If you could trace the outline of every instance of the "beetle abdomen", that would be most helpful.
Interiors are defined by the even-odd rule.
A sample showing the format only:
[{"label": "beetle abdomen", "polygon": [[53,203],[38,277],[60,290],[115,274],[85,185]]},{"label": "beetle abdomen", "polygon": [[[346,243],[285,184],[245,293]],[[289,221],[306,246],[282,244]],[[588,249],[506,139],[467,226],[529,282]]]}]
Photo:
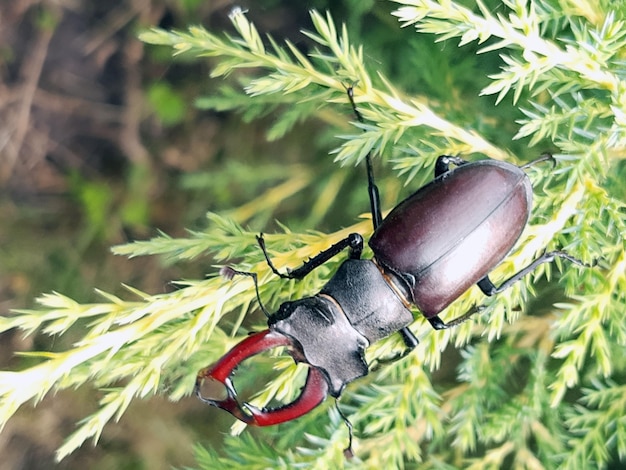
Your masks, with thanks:
[{"label": "beetle abdomen", "polygon": [[504,161],[485,160],[463,165],[440,176],[410,196],[391,211],[369,241],[378,262],[408,282],[413,297],[412,301],[426,317],[432,317],[441,311],[470,287],[484,277],[506,256],[520,236],[528,220],[532,199],[532,189],[528,176],[519,168]]}]

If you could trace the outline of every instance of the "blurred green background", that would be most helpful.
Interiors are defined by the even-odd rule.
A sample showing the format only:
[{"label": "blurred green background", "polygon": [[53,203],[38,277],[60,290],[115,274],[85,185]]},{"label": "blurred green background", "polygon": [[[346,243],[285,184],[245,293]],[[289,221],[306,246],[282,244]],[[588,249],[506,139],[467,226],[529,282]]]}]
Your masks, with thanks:
[{"label": "blurred green background", "polygon": [[[489,60],[482,60],[479,74],[471,45],[462,49],[418,37],[410,27],[402,31],[390,13],[396,7],[393,3],[355,0],[294,2],[286,0],[270,0],[235,4],[227,0],[121,0],[106,2],[16,0],[0,3],[0,312],[32,307],[37,294],[55,290],[84,303],[95,299],[94,286],[113,293],[122,293],[122,282],[154,294],[168,290],[172,279],[203,277],[211,268],[211,259],[169,267],[157,259],[126,259],[109,254],[110,246],[155,235],[156,228],[176,237],[204,225],[206,211],[228,212],[254,230],[271,230],[277,219],[295,229],[333,230],[351,223],[368,208],[362,168],[336,168],[328,152],[339,145],[338,134],[354,132],[351,109],[323,112],[296,126],[280,139],[267,139],[276,115],[286,110],[270,110],[258,120],[230,110],[205,110],[206,101],[225,85],[240,87],[237,75],[227,80],[210,80],[211,60],[172,59],[168,48],[149,48],[137,40],[137,32],[152,25],[182,29],[199,22],[212,32],[233,31],[227,14],[236,6],[249,9],[248,16],[261,33],[269,33],[280,42],[287,38],[306,53],[310,44],[299,30],[311,29],[309,9],[329,10],[337,22],[346,22],[353,44],[363,43],[370,72],[380,71],[408,93],[422,93],[449,105],[450,112],[461,124],[469,114],[483,116],[486,123],[495,118],[488,113],[510,114],[506,121],[515,127],[516,111],[505,102],[493,109],[493,98],[477,98],[478,92],[488,82]],[[204,407],[192,398],[173,404],[157,399],[134,403],[118,424],[108,425],[97,447],[85,446],[60,464],[58,468],[144,468],[157,469],[194,464],[192,444],[209,439],[216,425],[203,419]],[[2,469],[40,469],[52,467],[54,451],[74,429],[76,421],[94,411],[99,397],[90,388],[46,398],[37,408],[24,407],[0,434]],[[0,359],[3,370],[25,363],[12,352],[32,349],[59,350],[79,337],[79,333],[52,340],[36,336],[25,338],[10,332],[0,336]],[[385,208],[395,203],[404,183],[379,171]],[[270,199],[266,205],[244,206],[247,202],[278,187],[277,203]],[[504,145],[514,151],[525,146],[524,140]],[[496,143],[515,131],[488,136]],[[295,192],[288,182],[302,181]]]}]

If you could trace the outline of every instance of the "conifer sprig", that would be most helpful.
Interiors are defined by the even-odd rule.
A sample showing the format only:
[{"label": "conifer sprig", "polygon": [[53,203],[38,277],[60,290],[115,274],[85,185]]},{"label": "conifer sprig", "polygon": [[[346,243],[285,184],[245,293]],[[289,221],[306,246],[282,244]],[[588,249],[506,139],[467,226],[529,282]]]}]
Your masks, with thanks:
[{"label": "conifer sprig", "polygon": [[[523,116],[514,138],[528,138],[530,143],[546,142],[558,150],[556,171],[532,170],[538,195],[533,217],[521,243],[491,277],[496,281],[505,279],[546,249],[562,248],[598,266],[586,270],[563,263],[545,265],[503,294],[487,300],[474,288],[443,313],[445,318],[454,318],[478,303],[486,306],[480,315],[453,330],[434,332],[420,317],[412,327],[422,343],[410,356],[351,385],[339,404],[356,426],[355,464],[370,468],[403,467],[419,461],[470,468],[580,468],[583,464],[600,467],[624,459],[626,435],[621,385],[626,375],[624,307],[626,303],[626,209],[618,181],[608,178],[625,152],[626,106],[622,51],[626,43],[622,22],[626,14],[604,2],[588,17],[552,7],[553,2],[505,1],[497,14],[479,1],[474,11],[452,1],[396,0],[403,5],[394,13],[404,25],[415,24],[419,34],[436,34],[441,41],[459,37],[460,47],[476,40],[484,43],[483,54],[500,53],[501,71],[481,93],[497,95],[497,102],[510,95]],[[0,426],[27,400],[40,400],[47,392],[88,383],[105,391],[100,410],[87,418],[59,452],[60,459],[90,437],[97,438],[108,421],[119,418],[131,400],[162,392],[177,400],[191,392],[196,371],[218,357],[246,333],[237,328],[256,296],[248,279],[231,282],[215,277],[182,283],[175,292],[153,295],[131,290],[138,300],[128,301],[105,293],[103,303],[82,305],[57,293],[41,297],[39,309],[0,318],[0,331],[17,328],[29,333],[61,334],[82,318],[91,325],[80,342],[65,352],[35,354],[42,362],[23,371],[0,371]],[[345,87],[353,85],[358,106],[366,121],[337,150],[337,160],[357,162],[372,150],[382,154],[411,148],[407,164],[421,171],[441,153],[470,155],[476,153],[503,160],[514,159],[510,151],[494,144],[475,126],[457,122],[425,97],[408,97],[384,77],[369,75],[361,47],[354,47],[344,26],[338,30],[329,14],[310,13],[315,32],[305,34],[316,48],[307,56],[292,44],[263,38],[240,10],[231,15],[237,35],[217,35],[195,26],[185,33],[155,29],[141,35],[144,41],[213,60],[213,78],[252,68],[245,87],[250,102],[228,92],[218,100],[225,109],[260,106],[268,102],[291,105],[289,123],[311,111],[311,106],[346,105]],[[218,261],[240,259],[242,269],[258,272],[262,299],[273,308],[282,300],[311,296],[330,277],[340,258],[317,270],[301,282],[284,282],[272,276],[250,233],[229,218],[210,215],[208,228],[177,240],[164,235],[114,249],[127,256],[164,255],[174,262],[210,254]],[[228,438],[224,456],[209,450],[198,450],[199,463],[208,468],[232,468],[235,462],[252,468],[302,465],[338,468],[345,465],[341,451],[346,430],[328,405],[289,425],[290,433],[276,433],[273,446],[246,437]],[[365,219],[333,234],[283,232],[266,236],[268,250],[278,268],[295,267],[353,231],[368,235],[371,223]],[[560,271],[561,302],[533,303],[536,281],[544,282]],[[276,394],[297,394],[289,370],[262,390],[261,404]],[[401,346],[394,336],[369,348],[368,357],[372,362]],[[452,350],[443,356],[451,342],[460,350],[456,379],[436,376],[432,371],[450,369]],[[406,141],[421,129],[419,143]]]}]

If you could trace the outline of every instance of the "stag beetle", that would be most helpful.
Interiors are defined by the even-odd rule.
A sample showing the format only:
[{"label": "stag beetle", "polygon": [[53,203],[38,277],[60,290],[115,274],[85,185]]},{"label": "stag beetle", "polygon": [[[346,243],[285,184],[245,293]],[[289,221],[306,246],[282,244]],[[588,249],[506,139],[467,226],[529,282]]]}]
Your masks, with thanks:
[{"label": "stag beetle", "polygon": [[[369,243],[375,257],[361,260],[363,237],[355,232],[307,261],[297,269],[284,273],[277,270],[268,255],[262,235],[256,238],[272,271],[281,278],[300,279],[347,248],[349,255],[330,280],[317,295],[283,303],[274,314],[268,314],[268,329],[250,335],[214,364],[198,372],[195,391],[202,401],[226,410],[245,423],[259,426],[274,425],[300,417],[319,405],[329,395],[338,398],[346,385],[369,372],[364,353],[368,346],[399,331],[409,352],[419,342],[407,326],[414,321],[411,309],[414,305],[436,330],[446,329],[467,320],[475,309],[445,324],[437,315],[475,283],[487,297],[502,292],[538,266],[560,257],[582,266],[582,262],[563,251],[553,251],[545,253],[497,287],[487,276],[506,256],[519,238],[528,221],[532,200],[532,186],[524,170],[530,164],[520,167],[501,161],[483,160],[470,163],[457,157],[441,156],[436,161],[435,178],[396,206],[383,220],[380,208],[379,192],[374,180],[370,153],[366,159],[369,193],[374,232]],[[259,353],[280,346],[286,346],[295,361],[309,365],[308,375],[300,396],[291,403],[272,409],[261,409],[248,403],[240,403],[230,377],[235,368],[244,360]],[[205,381],[219,382],[226,387],[227,398],[218,399],[202,396],[202,386]],[[256,274],[227,268],[222,273],[230,277],[239,274],[253,277],[258,296]],[[358,120],[363,123],[350,87],[348,97]],[[552,155],[546,154],[535,161],[553,160]]]}]

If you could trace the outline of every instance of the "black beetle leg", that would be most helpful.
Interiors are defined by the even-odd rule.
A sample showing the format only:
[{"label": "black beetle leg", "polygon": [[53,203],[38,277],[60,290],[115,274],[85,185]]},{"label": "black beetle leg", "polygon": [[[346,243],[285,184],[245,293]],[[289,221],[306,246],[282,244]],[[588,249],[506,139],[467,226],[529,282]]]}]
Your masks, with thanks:
[{"label": "black beetle leg", "polygon": [[344,423],[348,429],[348,446],[343,450],[344,456],[348,459],[352,459],[354,456],[354,452],[352,447],[353,439],[353,426],[352,424],[342,411],[339,406],[339,401],[338,397],[335,401],[335,407],[337,411]]},{"label": "black beetle leg", "polygon": [[[383,221],[382,212],[380,206],[380,197],[379,190],[375,182],[372,162],[371,151],[365,156],[368,182],[368,188],[373,226],[375,231]],[[389,362],[400,359],[410,353],[419,343],[419,341],[409,328],[405,327],[399,331],[406,346],[406,348],[403,352],[392,358]],[[346,89],[348,97],[354,113],[360,123],[365,122],[357,107],[354,98],[354,90],[352,85]],[[442,161],[445,166],[445,171],[448,171],[448,166],[450,162],[460,165],[466,162],[456,157],[445,157],[443,156],[438,158],[437,162]]]},{"label": "black beetle leg", "polygon": [[457,157],[446,155],[442,155],[437,158],[435,165],[435,178],[443,174],[448,172],[450,169],[450,164],[453,164],[459,166],[469,163],[467,161]]},{"label": "black beetle leg", "polygon": [[409,354],[412,350],[416,348],[419,343],[418,339],[414,334],[407,326],[398,331],[400,333],[406,348],[402,356],[403,357]]},{"label": "black beetle leg", "polygon": [[[580,266],[591,267],[587,264],[563,251],[551,251],[544,254],[525,267],[505,281],[499,286],[495,286],[487,275],[476,284],[486,296],[492,296],[500,293],[507,289],[522,278],[536,269],[539,264],[553,261],[557,257],[565,259]],[[446,329],[459,324],[467,320],[473,315],[483,308],[479,306],[472,309],[463,315],[446,323],[444,323],[437,315],[428,319],[432,327],[437,330]]]},{"label": "black beetle leg", "polygon": [[553,168],[556,166],[556,160],[551,153],[547,152],[546,152],[536,159],[521,166],[520,167],[521,169],[525,169],[535,165],[536,164],[544,161],[548,161],[552,162]]},{"label": "black beetle leg", "polygon": [[[372,162],[371,151],[365,156],[368,182],[368,191],[370,202],[373,227],[375,231],[382,222],[382,212],[380,208],[380,197],[379,190],[375,182]],[[354,90],[353,86],[348,86],[346,90],[348,97],[354,113],[357,119],[360,123],[364,123],[364,120],[357,108],[354,99]]]},{"label": "black beetle leg", "polygon": [[374,371],[379,369],[380,367],[397,361],[402,359],[411,353],[417,346],[420,343],[413,333],[407,326],[398,331],[399,332],[406,347],[401,351],[392,355],[387,357],[377,358],[374,366],[370,368],[370,371]]},{"label": "black beetle leg", "polygon": [[510,287],[516,282],[526,275],[535,270],[538,265],[544,263],[551,262],[557,257],[565,259],[575,264],[586,267],[591,267],[589,265],[563,251],[551,251],[544,254],[525,267],[505,281],[499,286],[495,286],[488,276],[486,276],[477,283],[478,286],[486,296],[491,296],[500,293]]},{"label": "black beetle leg", "polygon": [[320,266],[332,258],[345,249],[349,248],[349,257],[352,259],[360,259],[363,248],[363,239],[361,235],[356,233],[352,233],[342,240],[333,245],[307,261],[300,267],[286,273],[282,273],[276,269],[272,262],[266,249],[265,242],[262,234],[257,236],[257,240],[262,250],[268,265],[273,272],[275,274],[282,278],[289,279],[301,279],[308,275],[311,271]]},{"label": "black beetle leg", "polygon": [[456,318],[445,323],[436,315],[432,317],[428,318],[428,320],[432,327],[436,330],[441,330],[456,326],[468,320],[472,316],[483,309],[485,307],[479,306],[475,306],[464,314]]}]

